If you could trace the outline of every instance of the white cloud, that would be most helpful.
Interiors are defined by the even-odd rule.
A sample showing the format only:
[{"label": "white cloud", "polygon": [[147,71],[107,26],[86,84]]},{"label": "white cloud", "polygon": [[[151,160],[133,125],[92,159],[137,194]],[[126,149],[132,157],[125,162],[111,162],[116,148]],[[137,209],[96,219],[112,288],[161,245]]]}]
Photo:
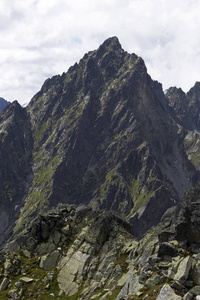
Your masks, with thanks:
[{"label": "white cloud", "polygon": [[31,0],[27,1],[21,0],[1,0],[0,5],[0,68],[1,72],[0,89],[0,96],[10,100],[18,99],[20,103],[28,102],[40,88],[46,78],[66,71],[73,64],[81,59],[85,52],[95,49],[107,38],[114,35],[118,36],[123,48],[140,56],[144,59],[151,77],[160,81],[165,89],[173,85],[181,87],[186,91],[193,86],[194,82],[200,80],[200,39],[199,35],[200,21],[199,13],[200,7],[200,0],[122,0]]}]

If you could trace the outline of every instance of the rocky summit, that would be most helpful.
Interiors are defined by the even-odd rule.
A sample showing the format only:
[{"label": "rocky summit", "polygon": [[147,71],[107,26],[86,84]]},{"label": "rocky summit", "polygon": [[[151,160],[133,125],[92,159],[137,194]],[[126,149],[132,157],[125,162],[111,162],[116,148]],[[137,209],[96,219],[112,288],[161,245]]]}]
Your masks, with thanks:
[{"label": "rocky summit", "polygon": [[200,296],[199,268],[200,236],[199,227],[199,186],[194,187],[199,180],[200,160],[199,146],[200,142],[199,112],[200,108],[200,86],[199,82],[187,93],[172,86],[165,94],[160,83],[151,79],[143,60],[135,54],[130,54],[123,50],[117,38],[113,37],[106,40],[98,49],[85,54],[83,58],[66,72],[46,80],[41,89],[32,99],[27,107],[21,107],[16,100],[6,107],[0,115],[0,176],[1,180],[0,193],[0,243],[1,247],[0,258],[0,299],[53,299],[158,299],[194,299]]}]

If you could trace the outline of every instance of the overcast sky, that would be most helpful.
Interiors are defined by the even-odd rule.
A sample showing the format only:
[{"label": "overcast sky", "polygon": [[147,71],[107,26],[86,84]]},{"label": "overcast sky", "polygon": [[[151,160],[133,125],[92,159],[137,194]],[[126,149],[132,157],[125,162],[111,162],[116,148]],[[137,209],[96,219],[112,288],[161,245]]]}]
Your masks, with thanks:
[{"label": "overcast sky", "polygon": [[35,93],[39,91],[44,81],[48,78],[67,71],[70,66],[79,61],[86,52],[97,49],[104,40],[112,36],[117,36],[124,50],[142,57],[152,78],[161,82],[164,89],[174,86],[180,87],[186,92],[193,86],[196,81],[200,81],[200,0],[11,0],[0,0],[0,96],[10,101],[17,99],[21,104],[29,102]]}]

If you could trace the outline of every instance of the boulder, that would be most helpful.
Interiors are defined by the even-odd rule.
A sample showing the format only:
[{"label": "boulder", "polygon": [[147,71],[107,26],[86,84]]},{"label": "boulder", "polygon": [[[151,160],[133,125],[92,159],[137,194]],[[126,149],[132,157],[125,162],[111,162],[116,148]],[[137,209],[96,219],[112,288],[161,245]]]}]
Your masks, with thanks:
[{"label": "boulder", "polygon": [[10,282],[8,279],[9,278],[4,278],[0,286],[0,291],[2,291],[6,290]]},{"label": "boulder", "polygon": [[194,265],[194,267],[191,273],[191,278],[193,281],[195,285],[199,286],[200,284],[200,261],[197,260],[200,259],[200,257],[197,257],[199,258],[195,260],[196,262]]},{"label": "boulder", "polygon": [[182,283],[187,280],[189,273],[192,267],[194,261],[192,257],[191,256],[187,256],[187,257],[180,261],[179,266],[178,264],[178,269],[174,277],[175,282],[176,281],[180,281],[178,282]]},{"label": "boulder", "polygon": [[183,300],[192,300],[193,296],[193,294],[189,292],[188,292],[184,295]]},{"label": "boulder", "polygon": [[78,291],[79,286],[77,282],[74,281],[80,279],[82,275],[83,269],[89,257],[89,255],[81,252],[82,251],[77,251],[71,256],[66,256],[61,259],[58,266],[59,272],[57,280],[58,280],[59,288],[65,292],[66,296],[71,296],[77,293]]},{"label": "boulder", "polygon": [[50,270],[56,266],[59,260],[60,256],[60,252],[57,250],[47,255],[42,256],[40,262],[39,267],[47,271]]},{"label": "boulder", "polygon": [[172,257],[177,255],[178,251],[178,250],[175,246],[168,242],[165,242],[161,243],[161,244],[158,251],[158,257],[171,256],[172,256]]},{"label": "boulder", "polygon": [[193,287],[193,288],[188,291],[194,295],[192,296],[195,296],[200,295],[200,286],[197,286]]},{"label": "boulder", "polygon": [[33,282],[33,279],[28,277],[22,277],[21,279],[20,277],[20,282],[22,282],[22,284],[25,284]]},{"label": "boulder", "polygon": [[149,278],[147,280],[145,284],[145,287],[146,285],[149,289],[155,286],[156,285],[161,284],[163,281],[164,283],[165,277],[160,275],[156,273],[154,274]]},{"label": "boulder", "polygon": [[9,296],[12,300],[16,300],[18,296],[17,297],[16,291],[12,290],[11,289],[8,293],[8,298]]},{"label": "boulder", "polygon": [[8,271],[12,268],[12,264],[11,264],[10,260],[6,260],[4,264],[4,268],[7,272]]},{"label": "boulder", "polygon": [[176,295],[174,291],[169,285],[170,284],[165,284],[162,288],[157,298],[155,299],[158,300],[180,300],[183,298],[180,296]]}]

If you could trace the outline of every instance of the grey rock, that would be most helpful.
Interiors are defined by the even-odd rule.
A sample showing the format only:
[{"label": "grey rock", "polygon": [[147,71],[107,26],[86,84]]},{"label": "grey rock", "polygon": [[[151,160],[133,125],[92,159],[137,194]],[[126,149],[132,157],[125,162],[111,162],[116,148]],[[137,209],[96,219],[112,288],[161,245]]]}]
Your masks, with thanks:
[{"label": "grey rock", "polygon": [[193,296],[193,294],[189,292],[188,292],[184,295],[183,300],[192,300]]},{"label": "grey rock", "polygon": [[77,293],[78,291],[79,285],[76,281],[75,283],[75,277],[77,281],[81,278],[83,270],[88,258],[89,258],[89,255],[81,252],[82,251],[77,251],[71,256],[67,256],[62,258],[59,263],[58,265],[59,273],[57,278],[59,286],[59,288],[65,292],[66,296],[71,296]]},{"label": "grey rock", "polygon": [[191,277],[194,283],[194,285],[195,285],[199,286],[200,284],[200,262],[199,258],[195,261],[193,269],[191,273]]},{"label": "grey rock", "polygon": [[16,291],[12,290],[11,289],[8,293],[8,296],[13,300],[17,300],[17,296],[18,297],[16,293]]},{"label": "grey rock", "polygon": [[20,288],[21,287],[23,283],[21,282],[16,282],[15,285],[15,287]]},{"label": "grey rock", "polygon": [[156,285],[163,283],[165,279],[165,277],[160,275],[161,274],[154,273],[156,274],[154,274],[148,279],[147,280],[145,283],[145,287],[146,286],[150,289]]},{"label": "grey rock", "polygon": [[59,260],[60,256],[60,252],[57,250],[47,255],[41,257],[40,264],[39,263],[40,268],[41,268],[47,271],[50,270],[56,266]]},{"label": "grey rock", "polygon": [[162,288],[157,298],[155,299],[158,300],[181,300],[182,298],[183,297],[176,295],[178,294],[175,294],[174,290],[167,284],[165,284]]},{"label": "grey rock", "polygon": [[24,284],[30,283],[34,281],[33,278],[25,277],[26,276],[22,277],[21,276],[20,281],[23,285]]},{"label": "grey rock", "polygon": [[30,251],[29,251],[26,249],[24,249],[23,252],[24,256],[30,259],[31,258],[31,254]]},{"label": "grey rock", "polygon": [[167,255],[170,256],[176,256],[178,252],[178,249],[170,243],[168,242],[163,242],[160,246],[158,252],[158,257],[163,257]]},{"label": "grey rock", "polygon": [[200,295],[200,286],[197,286],[193,287],[193,288],[188,291],[194,295],[192,296],[195,296]]},{"label": "grey rock", "polygon": [[8,278],[4,278],[0,286],[0,291],[3,291],[7,289],[10,282]]},{"label": "grey rock", "polygon": [[182,283],[187,280],[189,273],[193,265],[194,260],[193,259],[191,256],[187,256],[187,257],[180,261],[179,266],[178,264],[178,269],[174,277],[174,280],[176,280],[180,282],[181,283]]},{"label": "grey rock", "polygon": [[8,271],[12,268],[12,264],[11,264],[10,260],[6,260],[4,264],[4,268],[7,272]]}]

